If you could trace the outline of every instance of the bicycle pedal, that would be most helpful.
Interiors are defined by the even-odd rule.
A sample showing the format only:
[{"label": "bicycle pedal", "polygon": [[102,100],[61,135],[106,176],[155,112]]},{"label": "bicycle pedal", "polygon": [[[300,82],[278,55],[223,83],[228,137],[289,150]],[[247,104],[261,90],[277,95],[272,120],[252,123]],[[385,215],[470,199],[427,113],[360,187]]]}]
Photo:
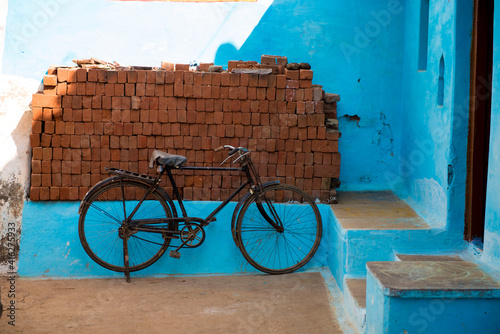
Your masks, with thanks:
[{"label": "bicycle pedal", "polygon": [[169,256],[170,254],[170,257],[174,258],[179,259],[181,255],[180,252],[176,251],[170,251]]}]

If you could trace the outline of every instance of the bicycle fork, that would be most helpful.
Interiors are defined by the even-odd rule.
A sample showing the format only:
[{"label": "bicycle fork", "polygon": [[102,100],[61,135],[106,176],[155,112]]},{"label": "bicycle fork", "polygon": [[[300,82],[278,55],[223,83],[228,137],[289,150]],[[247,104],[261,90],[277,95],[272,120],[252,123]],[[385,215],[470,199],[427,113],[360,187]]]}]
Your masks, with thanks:
[{"label": "bicycle fork", "polygon": [[[259,195],[256,199],[256,204],[258,209],[260,213],[269,224],[275,228],[277,232],[282,233],[284,232],[284,228],[283,224],[276,211],[273,204],[264,196],[266,195]],[[264,202],[266,204],[273,218],[270,217],[267,213],[265,209],[262,204]],[[260,201],[263,196],[264,200],[265,201]]]}]

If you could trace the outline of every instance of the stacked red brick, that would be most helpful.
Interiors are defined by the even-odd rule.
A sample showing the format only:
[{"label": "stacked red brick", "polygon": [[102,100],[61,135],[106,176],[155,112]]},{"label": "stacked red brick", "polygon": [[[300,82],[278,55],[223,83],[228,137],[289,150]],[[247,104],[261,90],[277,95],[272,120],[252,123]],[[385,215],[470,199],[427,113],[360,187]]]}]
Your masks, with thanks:
[{"label": "stacked red brick", "polygon": [[[329,197],[331,179],[339,176],[338,132],[329,130],[325,125],[325,108],[324,93],[321,87],[312,85],[313,72],[309,70],[287,70],[282,66],[270,66],[275,74],[219,73],[204,71],[190,72],[184,65],[177,65],[175,70],[118,70],[67,68],[50,68],[44,79],[44,91],[33,95],[33,122],[31,139],[32,153],[32,167],[30,199],[35,200],[80,200],[93,184],[107,177],[103,167],[109,166],[146,174],[155,175],[148,167],[148,160],[152,151],[158,149],[187,156],[189,165],[203,166],[220,165],[225,153],[214,153],[214,149],[225,144],[247,147],[254,152],[253,157],[263,181],[276,179],[302,188],[315,197],[325,200]],[[239,185],[239,175],[203,172],[195,174],[191,173],[179,173],[176,179],[185,199],[202,200],[221,200]],[[231,62],[229,68],[246,67],[246,62]],[[336,106],[335,102],[326,104],[331,115]]]}]

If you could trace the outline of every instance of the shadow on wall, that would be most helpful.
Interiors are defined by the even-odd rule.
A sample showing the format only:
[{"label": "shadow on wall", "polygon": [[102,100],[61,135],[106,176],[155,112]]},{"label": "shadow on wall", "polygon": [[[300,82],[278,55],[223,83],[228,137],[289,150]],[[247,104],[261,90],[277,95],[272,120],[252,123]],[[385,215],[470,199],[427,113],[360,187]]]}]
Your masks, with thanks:
[{"label": "shadow on wall", "polygon": [[[234,60],[248,60],[246,59],[237,59],[238,57],[238,51],[234,45],[230,43],[227,43],[220,45],[216,53],[214,61],[215,65],[225,64],[221,66],[223,66],[226,71],[227,69],[227,65],[229,61]],[[260,63],[260,58],[259,61]]]}]

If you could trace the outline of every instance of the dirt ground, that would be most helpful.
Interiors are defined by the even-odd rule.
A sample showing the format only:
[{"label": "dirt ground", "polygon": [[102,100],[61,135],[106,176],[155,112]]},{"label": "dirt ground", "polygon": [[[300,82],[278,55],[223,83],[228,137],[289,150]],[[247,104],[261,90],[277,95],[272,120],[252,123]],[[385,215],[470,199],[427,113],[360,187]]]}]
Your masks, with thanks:
[{"label": "dirt ground", "polygon": [[[41,280],[17,279],[15,283],[15,327],[9,325],[9,310],[5,310],[0,322],[0,333],[191,333],[342,333],[336,319],[335,311],[330,302],[328,290],[321,274],[316,272],[290,274],[280,276],[260,275],[195,277],[132,278],[130,285],[123,279],[87,279]],[[5,309],[11,300],[8,296],[9,282],[4,276],[1,281],[1,300]]]}]

